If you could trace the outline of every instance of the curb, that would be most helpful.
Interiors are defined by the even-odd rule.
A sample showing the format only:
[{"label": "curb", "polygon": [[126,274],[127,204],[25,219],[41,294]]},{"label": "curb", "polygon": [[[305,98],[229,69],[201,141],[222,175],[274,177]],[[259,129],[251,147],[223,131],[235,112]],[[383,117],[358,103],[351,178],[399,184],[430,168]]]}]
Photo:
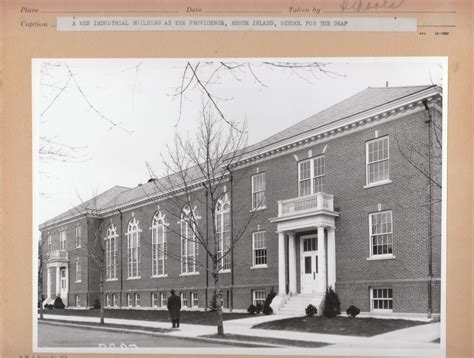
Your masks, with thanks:
[{"label": "curb", "polygon": [[39,323],[61,326],[67,326],[79,328],[88,328],[125,333],[135,333],[167,338],[171,338],[191,340],[212,343],[227,344],[231,345],[236,344],[242,347],[273,348],[287,348],[291,346],[273,344],[263,343],[248,342],[236,340],[217,338],[198,337],[178,336],[167,333],[155,332],[137,329],[111,327],[92,325],[85,323],[79,324],[73,321],[65,321],[42,319],[44,320],[38,320]]}]

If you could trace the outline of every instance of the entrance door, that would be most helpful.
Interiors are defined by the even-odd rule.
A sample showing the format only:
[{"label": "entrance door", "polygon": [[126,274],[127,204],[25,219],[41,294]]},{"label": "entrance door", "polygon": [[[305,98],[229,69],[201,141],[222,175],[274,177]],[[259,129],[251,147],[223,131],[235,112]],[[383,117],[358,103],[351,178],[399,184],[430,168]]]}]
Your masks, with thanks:
[{"label": "entrance door", "polygon": [[302,236],[300,241],[301,251],[301,293],[313,293],[317,291],[318,267],[318,256],[317,237],[315,234],[310,236]]},{"label": "entrance door", "polygon": [[63,301],[63,303],[65,303],[67,298],[67,280],[66,269],[65,267],[61,267],[60,270],[60,295]]}]

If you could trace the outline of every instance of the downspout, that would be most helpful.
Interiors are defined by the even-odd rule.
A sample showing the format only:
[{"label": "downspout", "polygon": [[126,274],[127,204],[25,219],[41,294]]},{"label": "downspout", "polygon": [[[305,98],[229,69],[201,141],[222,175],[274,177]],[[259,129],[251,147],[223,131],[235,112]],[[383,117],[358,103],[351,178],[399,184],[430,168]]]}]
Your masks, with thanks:
[{"label": "downspout", "polygon": [[[208,192],[209,191],[205,190],[206,210],[206,248],[208,251],[209,247],[209,217],[208,219],[209,213]],[[205,301],[205,311],[207,311],[209,302],[208,298],[209,282],[209,256],[210,255],[206,254],[206,280]]]},{"label": "downspout", "polygon": [[[87,286],[86,303],[86,307],[89,307],[89,303],[90,285],[90,258],[88,254],[87,259]],[[90,246],[89,237],[89,229],[90,231],[89,224],[89,219],[86,215],[86,221],[87,247],[89,251]]]},{"label": "downspout", "polygon": [[428,236],[428,318],[431,318],[432,312],[432,278],[433,274],[432,259],[432,248],[433,244],[432,231],[433,206],[432,189],[432,136],[431,132],[432,122],[432,116],[426,99],[423,99],[423,104],[428,115],[428,117],[425,121],[428,125],[427,136],[428,134],[428,165],[429,195],[429,204],[429,213]]},{"label": "downspout", "polygon": [[230,303],[229,305],[231,313],[233,309],[233,300],[234,294],[233,296],[234,280],[234,241],[233,218],[233,175],[229,167],[230,179],[230,204],[231,202],[230,209],[230,226],[231,254],[231,276],[230,299]]},{"label": "downspout", "polygon": [[123,244],[122,240],[123,236],[123,215],[121,210],[117,209],[120,215],[120,287],[119,304],[121,309],[122,307],[123,286]]}]

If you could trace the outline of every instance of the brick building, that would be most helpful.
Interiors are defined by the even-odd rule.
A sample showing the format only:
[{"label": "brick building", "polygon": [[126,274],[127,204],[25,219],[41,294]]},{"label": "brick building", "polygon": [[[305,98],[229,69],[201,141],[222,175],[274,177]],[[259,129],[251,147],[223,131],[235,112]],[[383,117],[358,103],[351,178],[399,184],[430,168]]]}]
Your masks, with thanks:
[{"label": "brick building", "polygon": [[[441,245],[440,134],[442,114],[441,89],[435,85],[400,87],[369,88],[246,149],[231,171],[237,179],[233,184],[232,193],[223,197],[218,213],[223,220],[231,219],[234,232],[246,225],[249,212],[255,215],[229,257],[223,260],[220,275],[223,288],[222,299],[225,307],[243,311],[252,303],[261,302],[272,288],[278,293],[272,304],[277,313],[302,313],[308,303],[319,305],[327,287],[336,288],[344,310],[353,303],[364,312],[375,314],[438,314],[440,310]],[[186,243],[187,229],[169,207],[167,193],[157,190],[155,179],[134,188],[115,187],[41,225],[42,292],[49,303],[58,293],[69,307],[91,307],[100,296],[99,273],[93,245],[95,235],[103,242],[104,253],[104,306],[159,309],[165,305],[168,292],[172,287],[180,294],[183,305],[189,309],[203,309],[210,300],[212,283],[207,272],[186,258],[198,256],[199,248]],[[222,223],[223,236],[229,226]]]}]

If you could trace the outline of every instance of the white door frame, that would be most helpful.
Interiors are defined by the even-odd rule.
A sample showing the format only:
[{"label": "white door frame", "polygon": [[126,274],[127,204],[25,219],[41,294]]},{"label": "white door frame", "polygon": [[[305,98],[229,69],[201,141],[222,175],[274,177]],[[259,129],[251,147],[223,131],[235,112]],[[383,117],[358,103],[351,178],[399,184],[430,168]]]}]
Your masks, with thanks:
[{"label": "white door frame", "polygon": [[[320,261],[318,258],[319,254],[318,250],[306,251],[304,251],[304,240],[314,238],[316,243],[316,248],[318,249],[318,239],[317,234],[301,235],[300,238],[300,264],[301,272],[300,277],[301,289],[301,293],[316,293],[318,290],[318,280],[320,275],[318,274],[319,270],[317,266],[319,265],[318,261]],[[305,257],[311,257],[311,272],[309,275],[305,273]]]}]

